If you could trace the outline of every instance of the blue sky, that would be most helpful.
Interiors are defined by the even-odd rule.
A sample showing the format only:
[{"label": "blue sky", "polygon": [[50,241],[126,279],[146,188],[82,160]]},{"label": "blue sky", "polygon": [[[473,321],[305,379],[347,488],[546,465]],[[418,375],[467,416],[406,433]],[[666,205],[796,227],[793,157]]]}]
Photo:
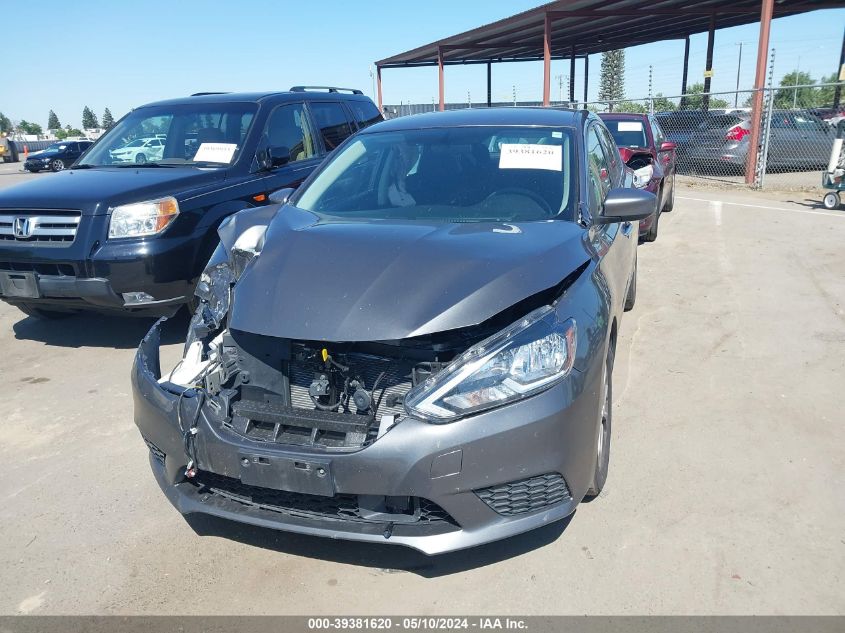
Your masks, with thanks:
[{"label": "blue sky", "polygon": [[[426,0],[422,2],[376,2],[260,0],[156,0],[130,1],[3,0],[4,15],[14,34],[31,33],[34,38],[2,52],[3,86],[0,96],[0,110],[11,118],[46,123],[48,111],[54,108],[63,124],[80,125],[82,106],[89,105],[99,117],[107,106],[117,118],[136,105],[208,89],[229,91],[283,89],[299,83],[353,86],[372,93],[371,67],[373,61],[543,4],[540,0]],[[774,20],[770,45],[776,48],[776,79],[798,66],[817,79],[836,70],[845,22],[845,7]],[[673,96],[680,91],[683,41],[670,41],[628,49],[626,56],[626,91],[629,98],[648,95],[648,66],[654,65],[654,91]],[[744,42],[741,87],[752,86],[758,29],[756,24],[719,31],[716,35],[713,91],[729,90],[735,87],[739,41]],[[539,100],[542,89],[542,64],[530,62],[493,65],[493,98],[510,100],[515,85],[518,100]],[[384,102],[430,102],[437,94],[437,68],[384,71]],[[446,69],[446,96],[449,101],[480,101],[487,97],[484,66],[465,66]],[[703,34],[691,38],[690,83],[702,80],[707,36]],[[595,98],[598,85],[599,56],[590,59],[591,76],[590,99]],[[553,62],[552,75],[569,74],[569,63]],[[579,61],[575,79],[578,98],[583,93],[582,65]]]}]

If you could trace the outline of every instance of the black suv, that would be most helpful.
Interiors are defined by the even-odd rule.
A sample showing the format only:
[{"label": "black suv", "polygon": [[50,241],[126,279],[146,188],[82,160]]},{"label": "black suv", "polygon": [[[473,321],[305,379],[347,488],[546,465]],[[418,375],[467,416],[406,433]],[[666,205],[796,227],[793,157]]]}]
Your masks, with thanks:
[{"label": "black suv", "polygon": [[24,164],[24,169],[33,172],[48,169],[54,172],[61,171],[70,166],[94,143],[89,140],[79,141],[62,141],[51,144],[43,150],[35,152],[29,155]]},{"label": "black suv", "polygon": [[[298,187],[334,148],[359,129],[383,119],[375,104],[358,90],[298,86],[286,92],[240,94],[205,93],[143,106],[125,116],[70,168],[55,176],[22,184],[0,191],[0,298],[30,315],[49,317],[82,309],[138,315],[169,315],[191,300],[198,278],[218,242],[217,227],[228,215],[245,208],[269,203],[272,191]],[[155,152],[145,151],[143,162],[136,155],[137,139],[160,139]]]}]

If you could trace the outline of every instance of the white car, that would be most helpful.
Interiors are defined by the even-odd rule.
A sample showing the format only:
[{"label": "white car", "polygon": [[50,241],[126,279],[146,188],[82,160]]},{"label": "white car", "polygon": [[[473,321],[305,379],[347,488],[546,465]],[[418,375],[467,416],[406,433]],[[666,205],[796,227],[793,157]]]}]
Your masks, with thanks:
[{"label": "white car", "polygon": [[147,138],[138,138],[121,147],[110,152],[112,158],[117,162],[133,162],[141,164],[151,161],[161,160],[166,139],[158,136]]}]

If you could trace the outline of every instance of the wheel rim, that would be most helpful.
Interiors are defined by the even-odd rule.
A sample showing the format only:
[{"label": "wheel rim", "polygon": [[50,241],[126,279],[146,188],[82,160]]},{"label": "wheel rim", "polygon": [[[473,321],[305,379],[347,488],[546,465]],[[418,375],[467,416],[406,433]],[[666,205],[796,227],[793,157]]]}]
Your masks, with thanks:
[{"label": "wheel rim", "polygon": [[609,432],[608,419],[610,407],[609,398],[610,393],[607,375],[607,371],[605,368],[604,395],[600,420],[601,428],[598,435],[597,446],[597,462],[602,469],[604,462],[604,457],[606,449]]},{"label": "wheel rim", "polygon": [[56,171],[61,171],[64,167],[64,163],[63,165],[62,161],[57,159],[53,161],[53,170]]},{"label": "wheel rim", "polygon": [[143,154],[138,154],[136,157],[136,163],[141,164],[147,163],[146,162],[146,156]]}]

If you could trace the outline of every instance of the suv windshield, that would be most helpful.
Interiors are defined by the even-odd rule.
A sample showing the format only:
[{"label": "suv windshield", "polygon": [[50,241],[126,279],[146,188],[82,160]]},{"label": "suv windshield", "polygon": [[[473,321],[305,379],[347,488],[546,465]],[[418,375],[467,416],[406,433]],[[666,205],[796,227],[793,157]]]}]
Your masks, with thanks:
[{"label": "suv windshield", "polygon": [[345,146],[324,168],[294,202],[298,207],[318,214],[347,220],[366,219],[422,220],[439,222],[524,221],[544,220],[561,216],[572,218],[575,175],[571,130],[527,127],[460,127],[396,131],[362,134]]},{"label": "suv windshield", "polygon": [[78,164],[83,166],[160,165],[188,165],[221,166],[233,163],[242,148],[257,108],[253,103],[198,103],[177,105],[144,107],[133,111],[114,126]]}]

